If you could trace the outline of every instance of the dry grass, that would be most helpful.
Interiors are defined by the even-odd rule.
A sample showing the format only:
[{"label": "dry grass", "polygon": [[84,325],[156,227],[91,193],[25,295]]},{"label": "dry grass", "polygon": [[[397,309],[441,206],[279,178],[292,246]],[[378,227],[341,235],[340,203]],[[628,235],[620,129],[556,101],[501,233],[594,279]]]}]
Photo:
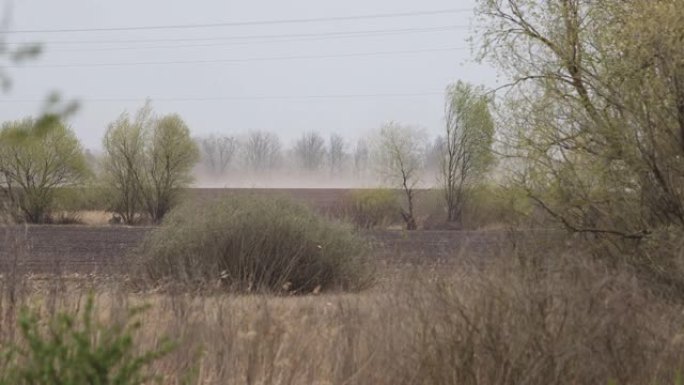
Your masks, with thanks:
[{"label": "dry grass", "polygon": [[104,211],[90,210],[86,210],[78,212],[78,216],[85,225],[96,226],[104,226],[110,224],[110,220],[112,219],[112,214]]},{"label": "dry grass", "polygon": [[0,282],[0,343],[16,338],[13,326],[18,309],[27,305],[48,315],[60,309],[75,310],[82,306],[89,292],[94,293],[102,319],[121,317],[130,305],[144,303],[153,305],[143,316],[143,328],[138,340],[141,348],[151,346],[167,335],[177,339],[181,346],[153,368],[165,376],[165,384],[577,384],[656,384],[674,383],[675,374],[682,368],[684,317],[680,300],[653,295],[627,268],[610,268],[583,256],[582,250],[558,246],[554,249],[504,249],[485,266],[472,265],[388,268],[377,286],[362,293],[350,294],[340,293],[294,297],[255,295],[215,295],[195,296],[185,293],[135,293],[115,277],[29,277],[7,274]]}]

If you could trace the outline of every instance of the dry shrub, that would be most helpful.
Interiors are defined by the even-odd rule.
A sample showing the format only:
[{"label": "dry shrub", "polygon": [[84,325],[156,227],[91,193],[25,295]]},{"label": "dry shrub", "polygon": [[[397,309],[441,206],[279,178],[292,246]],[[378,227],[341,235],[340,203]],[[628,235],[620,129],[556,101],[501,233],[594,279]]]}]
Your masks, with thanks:
[{"label": "dry shrub", "polygon": [[681,312],[682,307],[651,293],[628,267],[608,267],[576,251],[553,254],[529,249],[513,258],[497,260],[482,270],[471,270],[456,279],[437,279],[421,291],[413,290],[404,301],[416,310],[407,313],[416,335],[413,346],[416,351],[411,365],[417,367],[418,384],[592,384],[615,381],[619,384],[671,383],[681,367],[684,357],[680,335],[684,322]]},{"label": "dry shrub", "polygon": [[303,296],[239,295],[227,294],[198,295],[186,292],[132,293],[110,281],[75,286],[70,282],[56,290],[49,289],[53,283],[26,281],[21,291],[2,287],[4,298],[15,298],[11,309],[8,302],[1,302],[0,341],[11,340],[8,315],[24,305],[76,309],[83,306],[87,291],[92,290],[103,317],[115,320],[132,304],[147,303],[153,307],[142,315],[142,327],[136,341],[139,352],[153,348],[164,335],[175,335],[181,346],[153,366],[155,372],[164,378],[163,384],[343,384],[366,385],[477,384],[673,384],[684,366],[683,340],[684,316],[679,298],[653,294],[650,286],[627,264],[604,265],[603,261],[592,258],[587,246],[576,240],[539,244],[540,234],[523,235],[511,232],[511,244],[493,249],[491,258],[473,265],[460,264],[397,268],[374,288],[362,292]]},{"label": "dry shrub", "polygon": [[206,287],[218,283],[223,287],[239,291],[268,291],[296,293],[335,289],[354,290],[365,288],[372,281],[372,269],[367,256],[365,242],[345,224],[328,220],[302,205],[285,200],[249,197],[232,197],[214,201],[198,202],[184,206],[171,213],[160,228],[149,235],[141,247],[143,277],[154,283],[167,282],[187,284],[193,287]]},{"label": "dry shrub", "polygon": [[404,267],[381,286],[363,294],[289,298],[257,297],[220,297],[196,299],[174,296],[162,299],[161,306],[166,316],[156,315],[152,323],[165,319],[156,332],[182,330],[188,344],[177,353],[169,367],[189,367],[188,351],[200,351],[198,384],[269,383],[292,384],[304,383],[393,384],[607,384],[674,383],[681,369],[684,356],[681,334],[684,327],[683,307],[674,299],[655,295],[628,265],[608,266],[593,258],[583,244],[575,242],[537,246],[529,239],[516,239],[515,248],[502,248],[487,264],[412,268]]},{"label": "dry shrub", "polygon": [[654,231],[643,239],[629,239],[601,234],[597,235],[593,234],[588,235],[597,246],[595,252],[601,258],[612,264],[627,264],[638,274],[639,278],[662,296],[680,298],[684,295],[684,232],[681,228],[673,227],[663,227]]}]

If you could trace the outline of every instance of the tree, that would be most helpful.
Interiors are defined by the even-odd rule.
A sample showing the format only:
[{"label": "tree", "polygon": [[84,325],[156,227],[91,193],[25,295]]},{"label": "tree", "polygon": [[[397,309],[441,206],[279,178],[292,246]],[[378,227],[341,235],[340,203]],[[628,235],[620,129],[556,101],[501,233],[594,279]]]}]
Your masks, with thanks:
[{"label": "tree", "polygon": [[104,182],[108,192],[109,210],[119,215],[124,223],[133,224],[137,222],[140,216],[143,202],[142,193],[145,163],[144,157],[145,143],[145,134],[149,131],[152,123],[150,106],[144,106],[136,115],[132,121],[127,113],[122,114],[117,120],[109,125],[103,140],[103,145],[105,152],[103,164]]},{"label": "tree", "polygon": [[273,133],[262,131],[251,131],[248,135],[243,144],[243,156],[246,167],[253,171],[260,172],[273,169],[279,160],[281,155],[281,146],[279,137]]},{"label": "tree", "polygon": [[78,185],[88,177],[89,172],[81,145],[72,130],[56,119],[49,124],[37,124],[37,120],[27,118],[23,120],[4,123],[0,131],[0,189],[12,208],[18,209],[20,219],[30,223],[42,223],[49,220],[50,211],[55,199],[56,189]]},{"label": "tree", "polygon": [[354,158],[354,172],[357,178],[364,176],[368,168],[369,164],[370,153],[367,142],[362,138],[357,141],[357,143],[355,147],[353,156]]},{"label": "tree", "polygon": [[342,170],[347,155],[345,150],[346,144],[343,137],[337,134],[331,134],[329,141],[329,163],[330,171],[331,175],[339,174]]},{"label": "tree", "polygon": [[420,180],[421,173],[423,166],[424,143],[425,139],[423,133],[417,129],[410,126],[402,125],[391,121],[381,128],[375,151],[380,171],[386,181],[392,185],[402,189],[406,199],[406,206],[402,208],[402,216],[405,222],[407,230],[417,230],[417,224],[415,219],[414,210],[415,189]]},{"label": "tree", "polygon": [[482,88],[477,88],[465,83],[459,82],[448,87],[445,109],[445,130],[444,139],[441,144],[440,175],[442,181],[447,209],[447,222],[459,222],[466,197],[466,189],[472,185],[476,180],[481,180],[483,174],[491,163],[493,159],[491,149],[494,132],[494,124],[489,109],[489,103]]},{"label": "tree", "polygon": [[226,171],[236,152],[238,145],[236,138],[229,136],[223,136],[212,135],[201,139],[199,141],[202,152],[202,159],[212,173],[223,175]]},{"label": "tree", "polygon": [[199,151],[197,145],[191,138],[189,129],[180,116],[173,114],[164,116],[156,120],[152,126],[152,130],[146,144],[145,155],[145,164],[143,190],[144,207],[153,222],[159,223],[177,201],[180,189],[192,183],[191,171],[193,167],[199,160]]},{"label": "tree", "polygon": [[147,105],[140,109],[132,121],[126,113],[108,127],[103,142],[105,150],[105,182],[110,194],[110,210],[120,216],[124,223],[130,224],[137,223],[143,211],[153,222],[158,223],[177,201],[180,190],[191,182],[191,169],[199,159],[199,151],[195,142],[191,139],[189,129],[178,115],[170,115],[159,117],[153,117],[151,107]]},{"label": "tree", "polygon": [[634,1],[606,0],[602,1],[562,0],[539,2],[524,0],[480,0],[479,12],[484,21],[482,58],[493,62],[512,79],[505,100],[510,155],[522,160],[523,168],[514,176],[534,201],[571,231],[608,240],[620,250],[610,255],[619,258],[629,256],[637,269],[663,282],[676,283],[684,291],[675,253],[662,249],[657,252],[640,252],[634,245],[664,244],[668,242],[644,242],[656,236],[684,230],[684,51],[680,48],[684,37],[684,9],[677,0]]},{"label": "tree", "polygon": [[325,141],[321,135],[316,132],[308,132],[303,134],[294,146],[294,153],[300,166],[307,171],[317,171],[322,166],[326,154]]}]

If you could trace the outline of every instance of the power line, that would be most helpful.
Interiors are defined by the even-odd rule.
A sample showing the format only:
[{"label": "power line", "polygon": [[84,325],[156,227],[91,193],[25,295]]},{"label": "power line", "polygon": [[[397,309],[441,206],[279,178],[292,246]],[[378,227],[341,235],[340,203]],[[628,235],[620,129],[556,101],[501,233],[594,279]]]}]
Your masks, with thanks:
[{"label": "power line", "polygon": [[27,66],[17,65],[6,66],[12,68],[82,68],[105,67],[139,66],[146,65],[168,65],[191,64],[215,64],[228,63],[259,62],[285,60],[320,59],[335,58],[365,57],[391,55],[446,52],[468,49],[468,47],[446,47],[444,48],[439,48],[408,50],[387,51],[322,55],[281,56],[225,59],[189,60],[167,61],[150,61],[110,63],[76,63],[54,64],[39,64]]},{"label": "power line", "polygon": [[[246,35],[223,37],[193,38],[138,39],[120,40],[95,40],[73,41],[42,41],[40,45],[93,44],[164,43],[205,42],[218,42],[213,44],[197,45],[187,45],[188,47],[201,46],[210,46],[234,43],[251,44],[255,42],[279,42],[316,40],[365,37],[376,35],[388,35],[453,31],[459,29],[468,28],[467,26],[452,25],[446,26],[419,28],[389,29],[320,33],[289,34],[269,35]],[[87,48],[81,50],[106,50],[131,49],[158,48],[154,46],[143,46],[139,47],[110,47],[99,49],[93,49]],[[179,47],[178,43],[173,45],[158,47],[169,48]],[[68,49],[60,49],[60,51],[74,52],[81,49],[74,50]],[[28,41],[23,43],[11,43],[18,45],[28,44]]]},{"label": "power line", "polygon": [[362,15],[309,18],[266,20],[240,21],[213,23],[185,24],[146,26],[113,27],[101,28],[89,28],[35,29],[15,30],[2,32],[6,34],[59,33],[86,32],[134,31],[145,30],[184,29],[226,27],[255,26],[258,25],[270,25],[293,24],[327,22],[361,20],[394,18],[418,16],[425,16],[460,13],[473,11],[469,8],[462,8],[460,9],[447,9],[428,11],[402,12],[394,13],[383,13]]},{"label": "power line", "polygon": [[[148,99],[154,102],[195,102],[218,101],[255,101],[278,100],[312,100],[335,99],[374,98],[387,98],[418,97],[444,95],[444,92],[416,92],[414,93],[386,93],[364,94],[339,94],[317,95],[304,95],[296,96],[292,95],[270,96],[229,96],[207,97],[173,97],[143,98],[98,98],[76,99],[80,102],[105,103],[110,102],[133,102],[144,101]],[[0,99],[0,103],[31,103],[44,102],[44,99],[12,99],[4,100]]]}]

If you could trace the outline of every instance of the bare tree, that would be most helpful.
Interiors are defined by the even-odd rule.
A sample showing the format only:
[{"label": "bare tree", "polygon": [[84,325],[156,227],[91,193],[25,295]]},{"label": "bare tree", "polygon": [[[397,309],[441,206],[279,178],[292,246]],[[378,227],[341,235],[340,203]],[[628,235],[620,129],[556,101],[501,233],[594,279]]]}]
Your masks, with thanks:
[{"label": "bare tree", "polygon": [[399,124],[391,121],[381,128],[375,152],[381,173],[389,183],[403,191],[406,198],[406,204],[401,213],[406,225],[407,230],[417,230],[417,224],[415,219],[414,210],[415,189],[420,180],[421,174],[424,164],[424,147],[425,141],[423,133],[414,127]]},{"label": "bare tree", "polygon": [[343,167],[344,162],[347,155],[345,151],[346,144],[343,137],[337,134],[331,134],[329,142],[329,163],[330,171],[331,175],[335,175],[340,173]]},{"label": "bare tree", "polygon": [[356,145],[354,149],[354,173],[357,178],[359,178],[366,174],[369,164],[370,153],[367,142],[362,138],[358,140]]},{"label": "bare tree", "polygon": [[444,152],[446,145],[445,137],[442,135],[438,135],[428,146],[426,150],[425,159],[425,171],[429,173],[434,173],[434,175],[440,175],[441,173],[442,160]]},{"label": "bare tree", "polygon": [[251,131],[242,145],[243,157],[246,167],[251,170],[259,172],[269,170],[274,168],[281,156],[281,146],[279,137],[273,133],[262,131]]},{"label": "bare tree", "polygon": [[231,136],[218,136],[213,134],[199,140],[200,146],[202,153],[202,160],[212,173],[223,175],[226,171],[236,152],[238,145],[236,138]]},{"label": "bare tree", "polygon": [[300,166],[307,171],[315,171],[319,169],[323,163],[326,154],[325,141],[321,135],[316,132],[308,132],[303,134],[294,146],[294,153]]},{"label": "bare tree", "polygon": [[472,185],[474,181],[481,178],[483,173],[491,163],[493,159],[491,149],[494,132],[494,124],[489,109],[489,103],[481,88],[475,88],[468,84],[460,82],[448,87],[445,106],[445,135],[443,139],[441,151],[441,176],[447,208],[447,222],[460,222],[466,197],[466,189]]}]

